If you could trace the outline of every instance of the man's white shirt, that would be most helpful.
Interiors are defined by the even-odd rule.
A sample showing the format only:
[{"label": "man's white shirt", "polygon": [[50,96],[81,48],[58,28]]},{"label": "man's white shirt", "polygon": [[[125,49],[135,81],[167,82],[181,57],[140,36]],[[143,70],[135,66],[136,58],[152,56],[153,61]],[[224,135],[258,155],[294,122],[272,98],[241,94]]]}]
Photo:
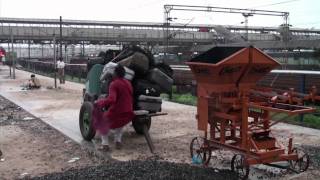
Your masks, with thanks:
[{"label": "man's white shirt", "polygon": [[65,67],[65,63],[62,61],[58,61],[57,64],[57,68],[64,68]]}]

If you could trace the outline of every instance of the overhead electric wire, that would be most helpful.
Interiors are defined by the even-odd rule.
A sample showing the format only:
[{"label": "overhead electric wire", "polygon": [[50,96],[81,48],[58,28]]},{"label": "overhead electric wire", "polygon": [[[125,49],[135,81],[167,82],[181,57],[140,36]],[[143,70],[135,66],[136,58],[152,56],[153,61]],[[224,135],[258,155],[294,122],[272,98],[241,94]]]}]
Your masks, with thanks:
[{"label": "overhead electric wire", "polygon": [[138,3],[137,6],[131,7],[126,10],[133,11],[137,10],[142,8],[141,7],[145,8],[151,5],[158,4],[163,4],[161,3],[165,0],[156,0],[152,1],[144,3]]},{"label": "overhead electric wire", "polygon": [[310,22],[298,23],[294,23],[297,25],[309,25],[320,24],[320,21],[316,21],[314,22]]},{"label": "overhead electric wire", "polygon": [[276,5],[285,4],[297,1],[300,1],[298,0],[288,0],[286,1],[285,1],[274,3],[262,5],[251,7],[252,8],[258,8],[272,6]]}]

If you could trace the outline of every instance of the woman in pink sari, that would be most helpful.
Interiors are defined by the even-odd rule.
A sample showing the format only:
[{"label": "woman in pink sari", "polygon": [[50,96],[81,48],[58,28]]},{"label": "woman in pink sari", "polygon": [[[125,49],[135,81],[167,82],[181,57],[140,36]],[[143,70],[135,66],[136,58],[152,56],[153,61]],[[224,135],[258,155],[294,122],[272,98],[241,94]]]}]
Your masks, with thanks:
[{"label": "woman in pink sari", "polygon": [[[124,66],[118,65],[115,69],[113,80],[109,86],[109,94],[107,98],[103,99],[97,100],[94,105],[94,113],[93,111],[94,125],[95,129],[101,134],[102,146],[98,149],[105,150],[110,150],[109,145],[108,138],[110,129],[115,129],[115,138],[116,148],[119,149],[122,147],[121,138],[122,140],[122,130],[124,126],[130,122],[134,118],[133,107],[133,89],[131,84],[128,80],[124,79],[125,71]],[[101,110],[106,107],[107,111],[105,113]]]}]

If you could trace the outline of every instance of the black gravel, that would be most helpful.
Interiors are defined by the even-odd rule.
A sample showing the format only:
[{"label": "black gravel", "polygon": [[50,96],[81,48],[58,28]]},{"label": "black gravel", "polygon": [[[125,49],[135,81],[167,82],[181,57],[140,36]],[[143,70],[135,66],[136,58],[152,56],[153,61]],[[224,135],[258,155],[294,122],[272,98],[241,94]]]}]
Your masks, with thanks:
[{"label": "black gravel", "polygon": [[8,100],[2,96],[0,96],[0,126],[4,125],[8,125],[13,124],[20,121],[23,121],[24,118],[30,118],[34,119],[35,117],[32,116],[32,115],[25,111],[20,107]]},{"label": "black gravel", "polygon": [[311,165],[314,166],[316,168],[320,168],[320,146],[303,145],[301,148],[304,152],[308,153],[309,157],[310,155]]},{"label": "black gravel", "polygon": [[0,126],[13,125],[19,125],[20,128],[25,129],[31,129],[33,134],[48,133],[52,134],[56,134],[58,132],[51,127],[40,121],[40,119],[34,116],[17,105],[0,95]]},{"label": "black gravel", "polygon": [[160,161],[152,160],[141,161],[135,160],[136,161],[120,162],[114,162],[103,165],[96,166],[92,166],[81,169],[70,169],[61,173],[56,173],[45,175],[41,177],[35,177],[31,179],[36,180],[57,180],[72,179],[76,180],[97,179],[120,180],[118,179],[133,180],[181,180],[222,180],[233,180],[237,179],[235,174],[229,170],[221,170],[188,165],[189,164],[180,164]]}]

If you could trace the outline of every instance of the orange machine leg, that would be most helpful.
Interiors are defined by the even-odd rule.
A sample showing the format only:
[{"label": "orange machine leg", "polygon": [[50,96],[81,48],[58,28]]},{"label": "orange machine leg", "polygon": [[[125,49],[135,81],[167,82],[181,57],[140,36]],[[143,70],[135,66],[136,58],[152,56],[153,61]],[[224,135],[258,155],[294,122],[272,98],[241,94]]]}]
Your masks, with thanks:
[{"label": "orange machine leg", "polygon": [[225,142],[225,137],[226,133],[225,128],[226,130],[226,124],[225,120],[222,119],[220,122],[221,125],[220,130],[220,142],[224,144]]},{"label": "orange machine leg", "polygon": [[241,122],[242,120],[241,127],[241,147],[245,149],[247,149],[247,142],[248,126],[248,104],[247,106],[248,98],[246,97],[242,97],[242,117]]}]

